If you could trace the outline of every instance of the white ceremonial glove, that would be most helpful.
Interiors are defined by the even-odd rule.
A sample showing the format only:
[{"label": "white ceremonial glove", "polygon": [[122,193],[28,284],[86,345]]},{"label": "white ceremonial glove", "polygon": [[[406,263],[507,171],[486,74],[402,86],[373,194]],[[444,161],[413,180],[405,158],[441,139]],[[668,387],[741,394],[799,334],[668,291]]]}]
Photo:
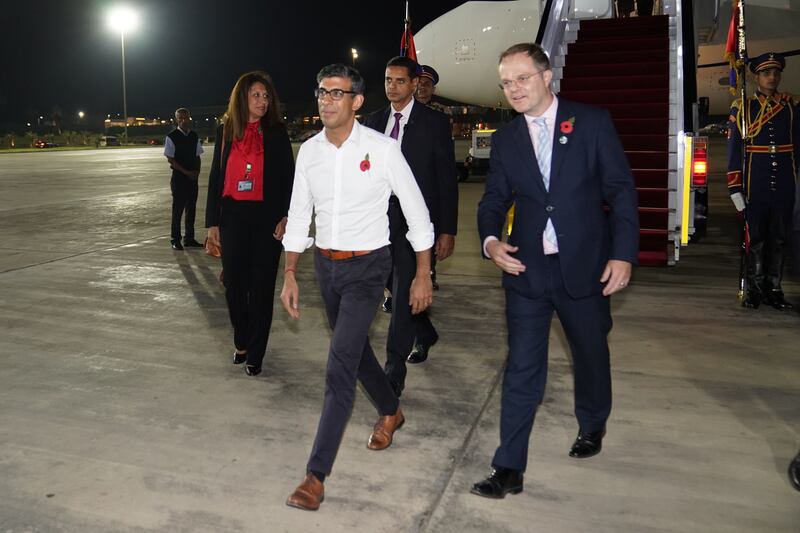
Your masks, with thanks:
[{"label": "white ceremonial glove", "polygon": [[745,208],[746,204],[745,203],[745,199],[742,193],[738,192],[731,195],[731,199],[735,207],[738,212],[742,212]]}]

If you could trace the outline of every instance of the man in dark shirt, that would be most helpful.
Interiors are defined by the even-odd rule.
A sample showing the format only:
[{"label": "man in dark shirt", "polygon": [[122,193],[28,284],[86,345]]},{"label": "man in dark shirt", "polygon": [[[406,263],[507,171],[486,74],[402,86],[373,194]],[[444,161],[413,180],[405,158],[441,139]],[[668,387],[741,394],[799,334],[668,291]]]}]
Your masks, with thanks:
[{"label": "man in dark shirt", "polygon": [[[202,247],[203,245],[194,239],[194,226],[198,188],[198,178],[201,166],[200,157],[204,150],[195,131],[190,131],[191,117],[188,108],[178,108],[175,113],[176,128],[169,133],[165,141],[164,153],[172,169],[171,186],[173,200],[172,204],[171,245],[174,250],[183,250],[184,246],[189,247]],[[180,222],[185,210],[185,233],[182,246]]]}]

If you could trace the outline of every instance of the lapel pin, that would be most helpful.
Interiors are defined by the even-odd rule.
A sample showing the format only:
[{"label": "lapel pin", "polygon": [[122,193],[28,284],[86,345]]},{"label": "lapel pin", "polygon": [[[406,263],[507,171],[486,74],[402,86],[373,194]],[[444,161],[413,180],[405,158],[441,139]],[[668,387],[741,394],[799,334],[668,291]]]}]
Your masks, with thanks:
[{"label": "lapel pin", "polygon": [[568,141],[567,137],[563,135],[560,137],[559,138],[559,143],[563,145],[567,143]]}]

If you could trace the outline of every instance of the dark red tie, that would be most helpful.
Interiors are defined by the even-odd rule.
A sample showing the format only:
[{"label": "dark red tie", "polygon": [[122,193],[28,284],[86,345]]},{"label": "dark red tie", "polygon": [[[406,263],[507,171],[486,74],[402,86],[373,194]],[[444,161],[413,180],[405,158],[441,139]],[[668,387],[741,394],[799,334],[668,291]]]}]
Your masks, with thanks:
[{"label": "dark red tie", "polygon": [[394,114],[395,122],[390,134],[390,137],[394,139],[398,139],[400,127],[400,121],[402,117],[402,113],[398,112]]}]

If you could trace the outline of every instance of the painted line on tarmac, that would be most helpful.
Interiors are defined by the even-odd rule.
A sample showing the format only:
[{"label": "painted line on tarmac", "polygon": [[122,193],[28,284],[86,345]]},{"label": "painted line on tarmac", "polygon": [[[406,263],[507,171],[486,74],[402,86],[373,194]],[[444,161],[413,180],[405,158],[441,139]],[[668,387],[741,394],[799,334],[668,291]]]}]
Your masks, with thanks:
[{"label": "painted line on tarmac", "polygon": [[111,251],[139,244],[142,244],[148,241],[161,239],[162,238],[168,237],[168,234],[160,234],[162,235],[153,236],[138,240],[86,251],[27,265],[0,271],[0,275],[12,272],[23,270],[53,263],[74,258],[96,253],[101,252]]},{"label": "painted line on tarmac", "polygon": [[498,370],[489,389],[483,404],[465,436],[462,444],[454,455],[450,466],[446,472],[444,486],[435,499],[422,519],[419,523],[417,530],[422,533],[428,530],[433,516],[438,508],[445,493],[450,486],[455,471],[461,464],[478,426],[488,408],[489,404],[501,383],[503,374],[505,369],[506,364],[502,364]]}]

